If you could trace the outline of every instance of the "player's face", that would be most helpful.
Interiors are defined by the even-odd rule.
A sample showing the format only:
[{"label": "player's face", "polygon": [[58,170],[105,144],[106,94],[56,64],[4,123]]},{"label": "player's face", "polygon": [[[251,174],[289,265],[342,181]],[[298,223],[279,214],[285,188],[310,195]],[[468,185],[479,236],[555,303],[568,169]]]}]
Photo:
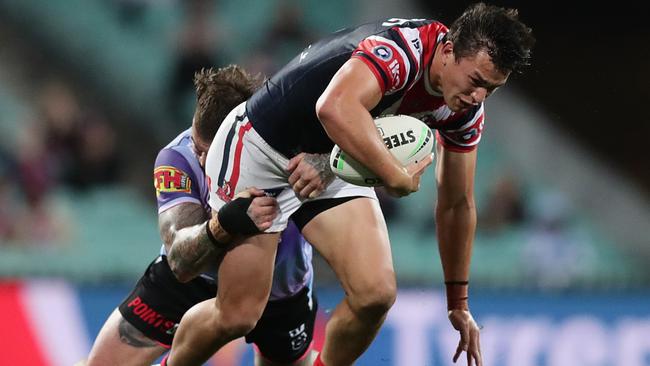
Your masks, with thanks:
[{"label": "player's face", "polygon": [[197,157],[199,161],[201,167],[205,168],[205,162],[206,158],[210,145],[210,143],[203,140],[197,132],[193,124],[191,133],[193,142],[193,150]]},{"label": "player's face", "polygon": [[440,81],[444,97],[446,103],[452,111],[457,112],[464,110],[481,103],[499,87],[505,83],[509,75],[498,71],[492,62],[490,56],[484,51],[480,51],[476,55],[455,59],[452,51],[444,54],[445,59]]}]

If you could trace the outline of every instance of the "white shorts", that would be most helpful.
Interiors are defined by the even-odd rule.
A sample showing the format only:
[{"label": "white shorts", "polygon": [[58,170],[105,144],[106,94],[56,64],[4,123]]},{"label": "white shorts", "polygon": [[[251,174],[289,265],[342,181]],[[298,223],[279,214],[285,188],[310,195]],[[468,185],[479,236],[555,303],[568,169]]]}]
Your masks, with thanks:
[{"label": "white shorts", "polygon": [[338,178],[334,179],[323,193],[314,199],[307,199],[299,198],[288,183],[289,173],[286,169],[289,160],[266,143],[262,138],[253,128],[245,113],[245,103],[242,103],[227,116],[220,127],[211,145],[207,156],[205,170],[209,188],[209,203],[213,210],[218,210],[238,193],[250,187],[254,187],[266,191],[268,195],[276,197],[279,203],[280,213],[271,226],[266,232],[279,232],[286,228],[289,217],[305,202],[322,199],[361,196],[377,199],[373,188],[353,185]]}]

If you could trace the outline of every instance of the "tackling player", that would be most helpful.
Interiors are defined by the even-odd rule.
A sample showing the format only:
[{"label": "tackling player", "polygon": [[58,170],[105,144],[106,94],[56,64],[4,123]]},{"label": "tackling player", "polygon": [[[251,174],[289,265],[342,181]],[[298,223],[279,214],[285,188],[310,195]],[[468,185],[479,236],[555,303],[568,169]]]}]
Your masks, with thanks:
[{"label": "tackling player", "polygon": [[393,195],[402,196],[418,190],[421,173],[432,160],[426,160],[405,169],[387,150],[373,123],[374,117],[393,113],[415,115],[437,131],[437,149],[436,178],[438,193],[436,212],[436,228],[447,292],[448,316],[454,328],[461,333],[454,360],[465,350],[468,364],[482,364],[478,327],[469,310],[468,291],[470,262],[476,219],[473,191],[477,148],[484,122],[484,100],[507,80],[510,74],[528,63],[534,40],[530,29],[519,20],[517,11],[478,3],[469,7],[449,28],[437,21],[420,19],[393,19],[342,30],[310,46],[277,73],[243,105],[236,108],[222,124],[209,151],[206,163],[206,174],[211,177],[210,206],[219,208],[248,186],[277,190],[280,214],[266,232],[245,238],[220,265],[217,301],[199,303],[181,322],[166,366],[197,366],[225,343],[251,329],[260,315],[271,287],[274,253],[279,232],[285,228],[292,213],[302,210],[304,215],[294,215],[303,234],[330,264],[343,286],[347,296],[337,307],[327,325],[325,345],[315,364],[332,366],[351,365],[372,342],[396,296],[396,284],[386,226],[372,189],[354,186],[335,178],[318,197],[309,196],[315,186],[308,175],[303,174],[304,161],[297,164],[290,175],[283,169],[291,158],[300,152],[328,154],[335,144],[378,176]]},{"label": "tackling player", "polygon": [[[218,215],[211,215],[207,201],[208,191],[203,168],[207,151],[220,122],[232,108],[248,98],[259,84],[257,80],[235,65],[217,70],[204,70],[195,76],[198,100],[192,127],[183,132],[158,153],[153,174],[158,203],[160,233],[164,244],[159,255],[150,265],[131,293],[111,315],[100,332],[89,356],[87,365],[149,365],[170,348],[177,326],[183,315],[192,305],[215,296],[217,288],[213,273],[220,258],[227,255],[227,245],[233,237],[224,228],[231,219],[230,215],[250,215],[249,223],[256,230],[266,230],[277,213],[277,201],[256,189],[249,189],[242,194],[242,198],[221,209]],[[311,247],[300,234],[295,225],[290,224],[282,233],[275,261],[275,276],[269,301],[260,320],[252,331],[246,335],[246,341],[256,345],[256,365],[310,365],[314,356],[310,351],[317,305],[311,289],[313,273],[311,262]],[[238,207],[244,201],[249,208]]]}]

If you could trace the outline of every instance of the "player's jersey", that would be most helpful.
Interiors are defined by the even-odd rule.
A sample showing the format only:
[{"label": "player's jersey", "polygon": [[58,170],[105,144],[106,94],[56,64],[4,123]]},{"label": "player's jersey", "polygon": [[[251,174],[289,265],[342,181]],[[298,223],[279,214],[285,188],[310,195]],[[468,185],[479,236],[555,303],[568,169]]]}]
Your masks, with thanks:
[{"label": "player's jersey", "polygon": [[329,153],[333,145],[317,118],[315,108],[316,102],[340,67],[353,56],[366,63],[379,82],[383,95],[379,103],[370,113],[374,117],[390,114],[408,114],[420,119],[438,131],[438,139],[446,148],[461,152],[474,150],[480,139],[484,115],[482,104],[458,113],[452,112],[445,103],[442,95],[436,93],[429,84],[428,70],[436,48],[442,41],[448,30],[443,24],[432,20],[413,20],[391,19],[386,21],[366,24],[355,28],[344,29],[308,47],[268,81],[251,98],[247,104],[247,114],[255,130],[275,149],[290,158],[299,152],[320,153]]},{"label": "player's jersey", "polygon": [[[154,169],[154,184],[156,191],[159,214],[176,205],[183,203],[195,203],[203,206],[207,213],[211,212],[208,202],[208,189],[204,172],[192,147],[191,128],[179,135],[158,153]],[[289,226],[282,233],[277,253],[271,295],[270,300],[282,299],[295,294],[307,285],[311,285],[313,273],[312,264],[312,249],[294,224],[290,222]],[[161,254],[166,255],[164,245],[161,249]],[[203,277],[214,277],[209,274],[203,274]]]}]

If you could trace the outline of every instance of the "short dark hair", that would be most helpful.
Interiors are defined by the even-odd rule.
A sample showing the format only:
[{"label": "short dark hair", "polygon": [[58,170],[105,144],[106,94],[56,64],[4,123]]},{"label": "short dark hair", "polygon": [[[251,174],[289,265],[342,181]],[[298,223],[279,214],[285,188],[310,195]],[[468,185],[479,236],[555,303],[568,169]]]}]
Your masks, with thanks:
[{"label": "short dark hair", "polygon": [[252,75],[242,68],[236,65],[230,65],[216,70],[212,68],[199,70],[194,77],[194,84],[196,89],[197,103],[194,115],[194,126],[200,138],[207,142],[211,142],[222,122],[232,109],[248,99],[261,84],[262,79],[261,75]]},{"label": "short dark hair", "polygon": [[519,20],[517,9],[508,9],[482,3],[478,3],[468,7],[460,17],[456,19],[450,27],[447,39],[454,43],[454,56],[458,59],[476,54],[480,51],[485,50],[498,70],[502,72],[520,71],[522,67],[530,65],[531,50],[535,43],[535,39],[532,34],[532,30]]}]

